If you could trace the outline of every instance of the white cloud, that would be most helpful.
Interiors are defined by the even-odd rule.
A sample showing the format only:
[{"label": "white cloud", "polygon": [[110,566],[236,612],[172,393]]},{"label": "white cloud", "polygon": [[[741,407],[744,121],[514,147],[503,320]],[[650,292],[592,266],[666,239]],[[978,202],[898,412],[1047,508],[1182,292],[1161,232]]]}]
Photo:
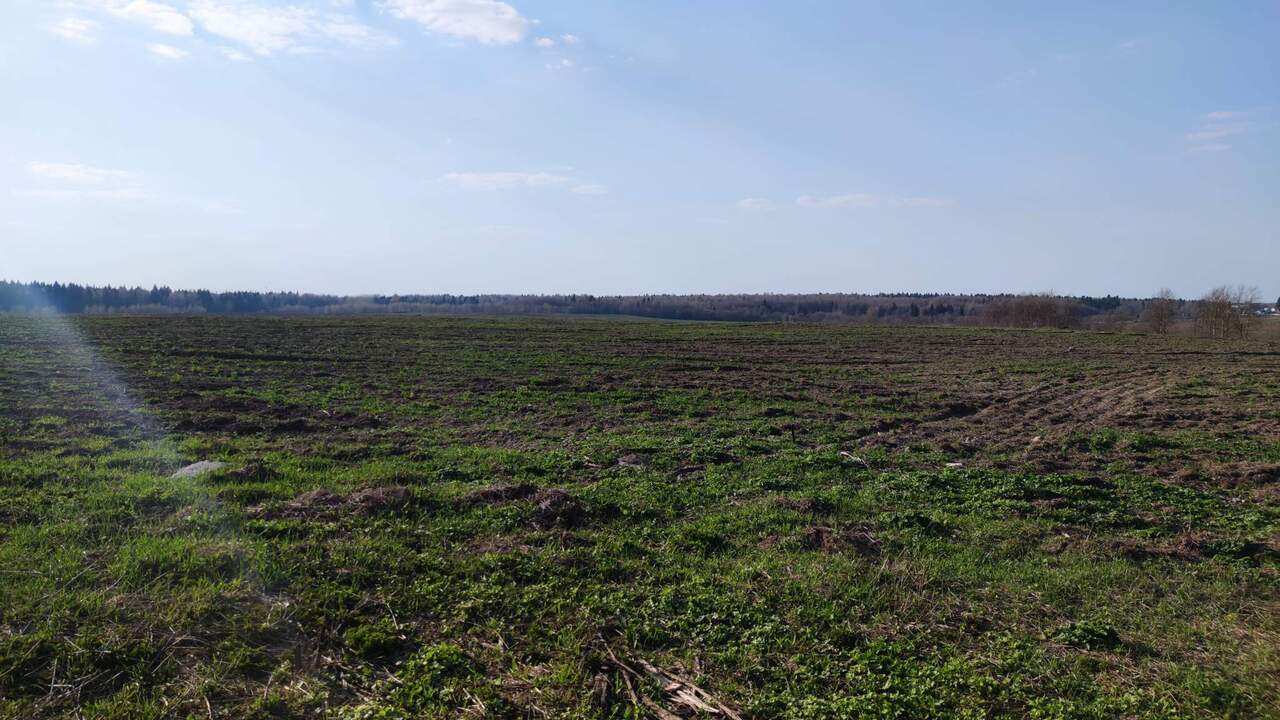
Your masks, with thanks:
[{"label": "white cloud", "polygon": [[229,60],[236,62],[251,62],[252,58],[243,52],[237,49],[228,47],[223,47],[221,50],[224,56]]},{"label": "white cloud", "polygon": [[1234,135],[1242,134],[1244,131],[1242,127],[1222,127],[1208,127],[1204,129],[1188,133],[1184,136],[1187,140],[1195,142],[1220,139]]},{"label": "white cloud", "polygon": [[178,61],[186,59],[189,55],[187,51],[165,44],[160,44],[151,44],[148,48],[149,52],[158,57],[168,60]]},{"label": "white cloud", "polygon": [[134,175],[126,171],[100,168],[76,163],[59,163],[33,162],[28,164],[28,170],[32,174],[45,179],[80,184],[102,184],[128,180]]},{"label": "white cloud", "polygon": [[1196,145],[1189,148],[1189,151],[1195,153],[1213,153],[1226,151],[1232,148],[1230,145],[1222,143],[1205,143],[1207,144]]},{"label": "white cloud", "polygon": [[134,0],[118,10],[118,14],[144,24],[157,32],[163,32],[169,35],[190,35],[195,30],[190,19],[172,6],[159,3],[153,3],[149,0]]},{"label": "white cloud", "polygon": [[143,189],[138,187],[123,187],[119,188],[96,190],[91,190],[83,193],[84,196],[92,199],[96,199],[120,201],[141,201],[151,199],[150,193]]},{"label": "white cloud", "polygon": [[1184,138],[1189,144],[1189,151],[1199,153],[1222,152],[1228,150],[1232,147],[1223,141],[1227,138],[1243,135],[1248,131],[1247,113],[1232,111],[1214,111],[1206,114],[1204,120],[1198,129],[1185,134]]},{"label": "white cloud", "polygon": [[21,190],[14,191],[13,196],[29,199],[60,200],[79,200],[84,199],[118,201],[140,201],[149,199],[150,195],[138,188],[121,188],[123,189],[95,190],[47,189]]},{"label": "white cloud", "polygon": [[153,0],[92,0],[92,4],[119,18],[142,24],[166,35],[190,36],[195,31],[195,26],[188,17],[172,5],[157,3]]},{"label": "white cloud", "polygon": [[751,197],[745,198],[738,201],[737,205],[740,209],[756,211],[771,211],[776,209],[775,203],[771,200],[764,198],[756,198]]},{"label": "white cloud", "polygon": [[1010,89],[1016,88],[1036,78],[1039,74],[1039,70],[1032,68],[1026,68],[1013,71],[1005,75],[996,85],[1001,88]]},{"label": "white cloud", "polygon": [[351,19],[338,16],[333,16],[321,23],[318,27],[319,35],[351,47],[373,47],[388,46],[398,44],[396,39],[378,32],[367,25]]},{"label": "white cloud", "polygon": [[445,174],[444,179],[464,189],[473,190],[500,190],[520,187],[541,188],[567,185],[573,181],[567,177],[548,173],[502,172],[462,172]]},{"label": "white cloud", "polygon": [[534,44],[540,48],[554,48],[557,44],[554,39],[547,37],[541,37],[536,39]]},{"label": "white cloud", "polygon": [[465,190],[482,191],[495,191],[522,188],[566,190],[577,195],[601,195],[609,193],[609,189],[606,185],[578,180],[564,175],[544,172],[511,172],[455,172],[444,175],[442,179]]},{"label": "white cloud", "polygon": [[1125,54],[1133,52],[1140,48],[1143,44],[1141,40],[1137,39],[1131,39],[1118,44],[1113,47],[1113,53],[1118,54]]},{"label": "white cloud", "polygon": [[246,214],[244,209],[238,204],[232,201],[214,199],[197,204],[198,209],[210,215],[220,215],[233,216]]},{"label": "white cloud", "polygon": [[575,45],[581,42],[581,38],[575,35],[571,34],[561,34],[561,40],[567,45]]},{"label": "white cloud", "polygon": [[[322,51],[325,42],[360,48],[396,45],[397,39],[362,22],[354,14],[355,0],[59,0],[64,7],[89,9],[148,27],[152,31],[177,36],[193,36],[197,28],[245,49],[234,54],[224,51],[229,60],[244,61],[249,53],[264,56],[282,52],[301,53]],[[497,0],[377,0],[377,5],[396,17],[420,23],[427,31],[492,45],[512,44],[522,41],[538,21],[524,17],[508,3]],[[49,32],[70,41],[90,43],[99,24],[92,20],[70,17],[48,27]],[[539,47],[554,47],[560,43],[553,36],[536,40]],[[565,35],[565,44],[578,41],[575,36]]]},{"label": "white cloud", "polygon": [[93,44],[96,40],[96,32],[99,27],[99,23],[88,19],[77,17],[67,17],[48,27],[49,32],[68,41],[84,44]]},{"label": "white cloud", "polygon": [[322,14],[311,8],[294,5],[282,6],[259,5],[241,0],[193,0],[190,11],[192,16],[205,31],[246,47],[254,53],[263,56],[278,52],[305,52],[311,49],[305,43],[316,40],[327,40],[354,47],[368,47],[394,44],[395,40],[352,18],[335,14]]},{"label": "white cloud", "polygon": [[242,214],[243,210],[233,201],[186,196],[169,191],[155,192],[140,174],[128,171],[104,168],[78,163],[31,162],[26,167],[32,179],[32,187],[12,191],[12,195],[23,199],[76,202],[129,203],[151,203],[208,214]]},{"label": "white cloud", "polygon": [[219,2],[212,0],[198,0],[192,7],[192,14],[207,31],[246,46],[257,54],[264,55],[296,47],[298,36],[307,34],[312,16],[311,11],[294,6],[279,8],[258,7],[238,2]]},{"label": "white cloud", "polygon": [[126,171],[102,168],[76,163],[61,163],[33,162],[28,164],[29,173],[39,179],[44,187],[14,192],[19,197],[46,199],[91,199],[121,201],[137,201],[146,199],[150,196],[136,181],[136,174]]},{"label": "white cloud", "polygon": [[806,195],[797,198],[797,205],[802,207],[819,208],[842,208],[840,209],[874,207],[880,203],[878,196],[865,193],[856,193],[843,195],[824,197],[814,197]]},{"label": "white cloud", "polygon": [[534,21],[524,17],[512,6],[498,0],[383,0],[382,5],[396,17],[417,22],[429,31],[492,45],[505,45],[517,43],[523,40]]},{"label": "white cloud", "polygon": [[953,205],[952,201],[943,198],[921,197],[900,197],[871,193],[853,193],[842,195],[819,197],[805,195],[797,198],[796,204],[801,207],[823,209],[860,209],[884,207],[939,207]]}]

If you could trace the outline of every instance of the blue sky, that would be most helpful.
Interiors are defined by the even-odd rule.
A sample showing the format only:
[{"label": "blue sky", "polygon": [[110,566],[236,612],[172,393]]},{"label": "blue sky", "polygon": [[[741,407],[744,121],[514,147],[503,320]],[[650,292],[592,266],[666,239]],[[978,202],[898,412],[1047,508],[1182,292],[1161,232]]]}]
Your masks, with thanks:
[{"label": "blue sky", "polygon": [[1269,297],[1280,295],[1280,4],[1273,2],[921,3],[560,0],[6,0],[0,11],[0,278],[100,283],[342,292],[580,292],[1041,291],[1148,296],[1164,285],[1187,297],[1226,282],[1256,285]]}]

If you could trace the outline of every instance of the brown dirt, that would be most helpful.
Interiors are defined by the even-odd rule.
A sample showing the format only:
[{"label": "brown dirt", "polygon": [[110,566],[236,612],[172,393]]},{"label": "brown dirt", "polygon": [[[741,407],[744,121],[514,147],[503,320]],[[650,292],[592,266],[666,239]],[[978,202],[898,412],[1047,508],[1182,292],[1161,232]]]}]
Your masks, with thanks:
[{"label": "brown dirt", "polygon": [[1244,462],[1218,466],[1209,470],[1208,475],[1220,486],[1228,488],[1244,487],[1251,488],[1260,488],[1280,484],[1280,463],[1252,463]]},{"label": "brown dirt", "polygon": [[[1275,379],[1280,373],[1280,352],[1267,343],[1227,343],[1121,334],[898,327],[884,328],[791,325],[699,326],[614,322],[468,321],[418,318],[352,322],[300,321],[283,333],[278,320],[244,318],[176,319],[159,326],[149,319],[85,322],[85,330],[137,402],[156,412],[166,433],[249,436],[266,451],[302,448],[344,461],[418,452],[422,446],[471,446],[540,451],[552,448],[585,451],[592,439],[624,429],[652,436],[695,435],[734,429],[764,447],[783,439],[800,448],[924,450],[977,467],[985,465],[1046,471],[1098,471],[1118,463],[1153,477],[1214,485],[1213,468],[1241,458],[1223,447],[1079,448],[1076,437],[1104,430],[1145,433],[1162,440],[1184,433],[1275,443],[1280,437]],[[123,433],[137,424],[117,409],[88,409],[50,399],[50,376],[24,368],[0,387],[20,424],[51,414],[65,417],[70,428],[95,422]],[[706,449],[697,459],[626,448],[615,459],[625,466],[732,463],[748,455]],[[10,446],[17,453],[49,448],[59,433],[54,430]],[[531,371],[531,353],[572,354],[574,360]],[[1237,482],[1269,497],[1273,481],[1250,476]],[[47,356],[49,343],[32,338],[17,349]],[[580,402],[585,392],[617,396],[606,405]],[[535,400],[513,402],[510,393],[532,387]],[[347,397],[311,407],[301,398]],[[199,347],[209,342],[227,349],[211,355]],[[674,405],[662,400],[674,393],[692,401]],[[256,396],[265,389],[286,402]]]},{"label": "brown dirt", "polygon": [[830,511],[829,504],[812,498],[795,498],[784,496],[779,496],[774,499],[774,504],[781,508],[791,510],[805,514],[816,514]]},{"label": "brown dirt", "polygon": [[[1043,471],[1098,470],[1117,460],[1116,454],[1139,469],[1161,477],[1189,479],[1195,475],[1189,469],[1212,455],[1175,446],[1148,452],[1118,448],[1114,454],[1073,446],[1073,440],[1104,430],[1145,433],[1160,438],[1178,430],[1280,439],[1280,422],[1240,412],[1238,398],[1188,396],[1177,388],[1182,379],[1162,366],[1137,369],[1117,368],[1082,376],[1047,380],[1019,392],[997,394],[950,407],[982,407],[974,412],[941,412],[922,421],[908,421],[868,436],[864,445],[893,450],[915,447],[936,447],[967,462],[1008,467],[1026,465]],[[1274,481],[1274,465],[1224,475],[1239,477],[1238,483],[1257,485]],[[1226,368],[1212,368],[1224,384],[1230,382]]]},{"label": "brown dirt", "polygon": [[1176,559],[1190,562],[1204,559],[1206,551],[1206,538],[1200,535],[1186,534],[1174,540],[1159,542],[1147,542],[1131,539],[1114,539],[1108,542],[1108,550],[1129,559],[1140,560],[1163,557]]}]

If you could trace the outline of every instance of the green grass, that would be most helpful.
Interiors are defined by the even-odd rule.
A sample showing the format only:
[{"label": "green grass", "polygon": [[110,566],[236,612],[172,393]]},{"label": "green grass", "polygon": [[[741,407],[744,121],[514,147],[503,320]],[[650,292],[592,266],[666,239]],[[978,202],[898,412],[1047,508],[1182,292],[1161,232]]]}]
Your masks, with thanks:
[{"label": "green grass", "polygon": [[[191,718],[655,717],[630,692],[670,709],[679,708],[641,663],[679,674],[746,718],[949,718],[1280,717],[1280,613],[1276,555],[1280,510],[1266,468],[1279,461],[1276,349],[1126,335],[963,329],[665,323],[592,320],[78,318],[62,329],[48,318],[0,315],[0,717]],[[187,480],[168,477],[185,462],[223,460],[226,470]]]}]

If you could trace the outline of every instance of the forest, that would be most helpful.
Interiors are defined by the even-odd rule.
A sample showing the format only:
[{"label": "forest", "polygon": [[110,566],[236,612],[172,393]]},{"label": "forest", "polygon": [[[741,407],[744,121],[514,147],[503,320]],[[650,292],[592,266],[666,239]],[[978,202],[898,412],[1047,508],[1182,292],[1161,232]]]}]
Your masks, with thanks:
[{"label": "forest", "polygon": [[[1067,327],[1141,320],[1153,299],[1106,297],[1066,297],[1053,295],[892,293],[888,294],[836,293],[801,294],[599,295],[434,294],[346,296],[314,293],[189,290],[166,287],[97,287],[66,283],[20,282],[0,281],[0,312],[50,309],[65,313],[368,314],[475,315],[622,315],[660,319],[737,321],[876,322],[931,324],[982,324]],[[1173,315],[1185,319],[1193,316],[1193,303],[1176,300]]]}]

